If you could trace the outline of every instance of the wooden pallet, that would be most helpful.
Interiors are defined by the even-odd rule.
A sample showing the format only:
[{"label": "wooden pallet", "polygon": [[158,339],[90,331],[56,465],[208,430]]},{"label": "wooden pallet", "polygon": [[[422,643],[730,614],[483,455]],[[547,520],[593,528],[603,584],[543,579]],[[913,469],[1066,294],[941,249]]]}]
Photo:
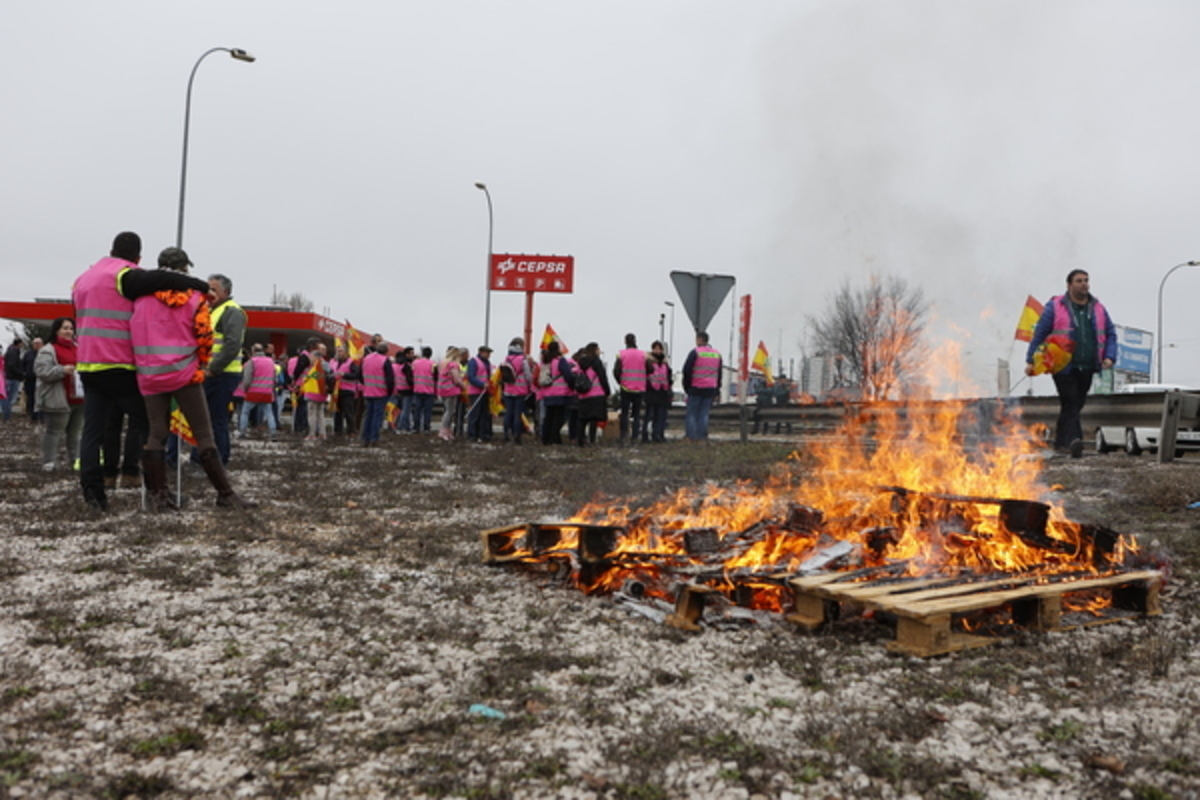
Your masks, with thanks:
[{"label": "wooden pallet", "polygon": [[[1065,624],[1062,612],[1062,595],[1092,589],[1111,589],[1114,608],[1154,617],[1162,612],[1158,601],[1163,577],[1158,571],[1140,571],[1055,583],[1037,583],[1038,578],[1010,578],[972,583],[943,578],[916,579],[908,581],[880,581],[846,582],[846,576],[833,573],[790,580],[796,610],[786,618],[811,632],[832,619],[831,604],[845,602],[893,614],[897,620],[896,640],[888,643],[889,650],[924,657],[993,644],[1003,638],[962,633],[952,630],[953,616],[994,608],[1009,608],[1014,622],[1026,630],[1043,631],[1069,630],[1081,625]],[[1099,618],[1090,625],[1116,620]]]}]

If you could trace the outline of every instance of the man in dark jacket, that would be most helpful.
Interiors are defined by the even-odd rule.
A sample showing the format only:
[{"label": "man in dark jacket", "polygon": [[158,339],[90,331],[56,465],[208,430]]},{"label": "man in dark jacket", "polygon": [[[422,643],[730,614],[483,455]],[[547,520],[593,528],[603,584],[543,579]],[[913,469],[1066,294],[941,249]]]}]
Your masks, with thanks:
[{"label": "man in dark jacket", "polygon": [[5,397],[0,403],[4,422],[10,421],[11,409],[24,378],[24,368],[22,362],[22,340],[17,336],[4,354]]},{"label": "man in dark jacket", "polygon": [[23,376],[26,411],[33,422],[40,422],[41,418],[40,413],[35,411],[36,377],[34,370],[34,365],[37,353],[43,345],[42,338],[33,338],[31,347],[26,349],[22,355],[21,368]]},{"label": "man in dark jacket", "polygon": [[1111,368],[1117,356],[1117,339],[1114,325],[1103,304],[1090,293],[1089,274],[1081,269],[1074,269],[1067,275],[1067,294],[1054,297],[1046,304],[1030,342],[1027,354],[1026,375],[1033,375],[1037,372],[1034,363],[1039,347],[1052,335],[1069,335],[1071,359],[1052,375],[1060,401],[1060,413],[1056,424],[1055,445],[1060,454],[1069,452],[1072,458],[1081,458],[1084,446],[1081,413],[1096,372]]}]

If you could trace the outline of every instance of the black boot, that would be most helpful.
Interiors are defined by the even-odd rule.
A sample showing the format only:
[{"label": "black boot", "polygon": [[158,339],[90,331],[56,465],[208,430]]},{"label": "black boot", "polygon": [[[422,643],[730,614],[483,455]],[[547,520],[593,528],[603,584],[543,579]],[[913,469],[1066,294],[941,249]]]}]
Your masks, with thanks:
[{"label": "black boot", "polygon": [[198,455],[200,463],[210,481],[218,493],[216,504],[220,507],[227,507],[244,509],[257,508],[258,504],[243,498],[236,493],[231,486],[218,452],[214,447],[199,451]]},{"label": "black boot", "polygon": [[143,478],[147,494],[147,507],[151,512],[172,511],[177,511],[179,507],[170,495],[167,486],[165,456],[165,452],[160,450],[144,450],[142,456]]}]

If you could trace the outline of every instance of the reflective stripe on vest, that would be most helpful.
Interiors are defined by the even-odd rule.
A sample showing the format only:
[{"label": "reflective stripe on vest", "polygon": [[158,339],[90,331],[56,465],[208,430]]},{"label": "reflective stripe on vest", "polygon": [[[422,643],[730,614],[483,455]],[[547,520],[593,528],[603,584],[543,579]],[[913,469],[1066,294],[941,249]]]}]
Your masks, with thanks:
[{"label": "reflective stripe on vest", "polygon": [[387,396],[386,378],[384,370],[387,357],[380,353],[372,352],[365,357],[362,364],[363,380],[363,396],[369,398],[378,398]]},{"label": "reflective stripe on vest", "polygon": [[345,377],[355,362],[353,359],[348,358],[339,363],[335,361],[335,372],[338,378],[339,384],[339,391],[357,392],[360,385],[359,381],[352,380]]},{"label": "reflective stripe on vest", "polygon": [[552,379],[552,383],[544,389],[544,396],[550,397],[555,396],[568,396],[574,393],[568,385],[560,367],[563,357],[560,356],[549,363],[549,367],[551,371]]},{"label": "reflective stripe on vest", "polygon": [[[245,313],[235,301],[228,299],[211,312],[211,323],[213,331],[213,338],[212,359],[216,361],[224,345],[224,334],[219,331],[219,321],[227,309],[231,307],[240,310]],[[240,354],[233,358],[225,368],[224,372],[235,372],[240,373],[242,369]],[[240,349],[242,342],[237,342],[236,347]]]},{"label": "reflective stripe on vest", "polygon": [[393,362],[393,367],[395,386],[395,391],[398,393],[411,391],[412,387],[409,375],[406,374],[404,370],[405,362]]},{"label": "reflective stripe on vest", "polygon": [[621,364],[620,384],[622,389],[629,392],[643,392],[646,388],[646,357],[644,352],[636,348],[628,348],[618,353],[618,358]]},{"label": "reflective stripe on vest", "polygon": [[530,390],[530,383],[525,373],[525,356],[521,354],[511,354],[505,357],[505,361],[514,372],[514,382],[503,384],[503,394],[511,396],[523,396],[528,394]]},{"label": "reflective stripe on vest", "polygon": [[453,376],[456,374],[461,376],[462,368],[460,364],[456,361],[444,361],[440,368],[437,389],[437,394],[441,397],[447,397],[456,396],[461,393],[460,387],[454,382]]},{"label": "reflective stripe on vest", "polygon": [[246,399],[251,402],[271,402],[273,398],[273,389],[275,378],[275,365],[270,358],[264,355],[251,357],[250,362],[253,368],[250,386],[246,391]]},{"label": "reflective stripe on vest", "polygon": [[604,388],[599,379],[597,373],[590,365],[583,373],[588,376],[592,384],[590,389],[585,393],[580,396],[584,398],[590,398],[604,395]]},{"label": "reflective stripe on vest", "polygon": [[143,395],[156,395],[175,391],[191,383],[199,364],[195,331],[195,315],[201,303],[205,301],[204,294],[191,290],[186,303],[175,307],[168,306],[155,295],[142,296],[134,304],[129,326],[139,389]]},{"label": "reflective stripe on vest", "polygon": [[417,394],[435,394],[435,390],[433,374],[433,363],[431,359],[421,357],[414,360],[412,364],[413,382],[413,391]]},{"label": "reflective stripe on vest", "polygon": [[694,363],[691,383],[693,388],[716,388],[718,384],[718,379],[721,362],[721,356],[716,350],[707,345],[699,345],[695,350],[697,357]]},{"label": "reflective stripe on vest", "polygon": [[113,368],[134,369],[135,363],[129,326],[134,304],[121,295],[118,290],[120,277],[126,270],[137,267],[132,263],[121,259],[106,257],[97,262],[77,279],[72,289],[72,299],[75,309],[78,350],[77,371],[86,372]]},{"label": "reflective stripe on vest", "polygon": [[486,363],[477,356],[471,359],[475,364],[475,376],[477,380],[481,380],[484,385],[482,388],[477,387],[468,380],[467,385],[468,394],[472,396],[476,396],[488,391],[488,386],[490,379],[490,364]]},{"label": "reflective stripe on vest", "polygon": [[660,391],[668,388],[667,376],[668,368],[665,361],[661,362],[654,358],[648,378],[648,385],[651,390]]}]

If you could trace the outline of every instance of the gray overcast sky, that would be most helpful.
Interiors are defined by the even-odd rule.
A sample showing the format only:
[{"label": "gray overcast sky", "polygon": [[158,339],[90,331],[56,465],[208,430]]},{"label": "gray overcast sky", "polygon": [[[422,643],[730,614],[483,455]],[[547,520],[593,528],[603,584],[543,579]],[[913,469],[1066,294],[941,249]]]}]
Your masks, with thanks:
[{"label": "gray overcast sky", "polygon": [[[74,276],[106,252],[116,231],[133,228],[144,238],[148,263],[175,235],[185,90],[192,64],[210,46],[242,47],[259,58],[249,65],[215,53],[200,66],[194,90],[184,244],[201,272],[227,272],[244,304],[266,303],[274,287],[304,293],[332,317],[401,342],[478,346],[482,335],[488,207],[473,182],[486,181],[494,199],[496,252],[572,254],[576,259],[575,295],[536,297],[535,331],[550,321],[573,348],[595,339],[612,356],[629,330],[648,345],[674,292],[667,274],[674,269],[735,275],[755,304],[753,337],[785,357],[799,357],[806,323],[844,279],[860,281],[873,272],[898,274],[924,287],[932,301],[935,339],[955,340],[964,352],[963,377],[992,392],[996,358],[1024,359],[1011,336],[1026,295],[1057,295],[1071,266],[1083,265],[1118,323],[1154,331],[1158,283],[1173,264],[1200,257],[1192,182],[1198,171],[1200,4],[1192,2],[712,2],[704,0],[617,2],[288,2],[10,1],[0,27],[0,259],[4,300],[66,295]],[[1171,276],[1165,305],[1166,379],[1200,386],[1199,267]],[[499,348],[522,330],[523,294],[493,294],[491,344]],[[732,317],[727,303],[710,329],[726,351]],[[676,313],[676,348],[689,346],[687,319]]]}]

